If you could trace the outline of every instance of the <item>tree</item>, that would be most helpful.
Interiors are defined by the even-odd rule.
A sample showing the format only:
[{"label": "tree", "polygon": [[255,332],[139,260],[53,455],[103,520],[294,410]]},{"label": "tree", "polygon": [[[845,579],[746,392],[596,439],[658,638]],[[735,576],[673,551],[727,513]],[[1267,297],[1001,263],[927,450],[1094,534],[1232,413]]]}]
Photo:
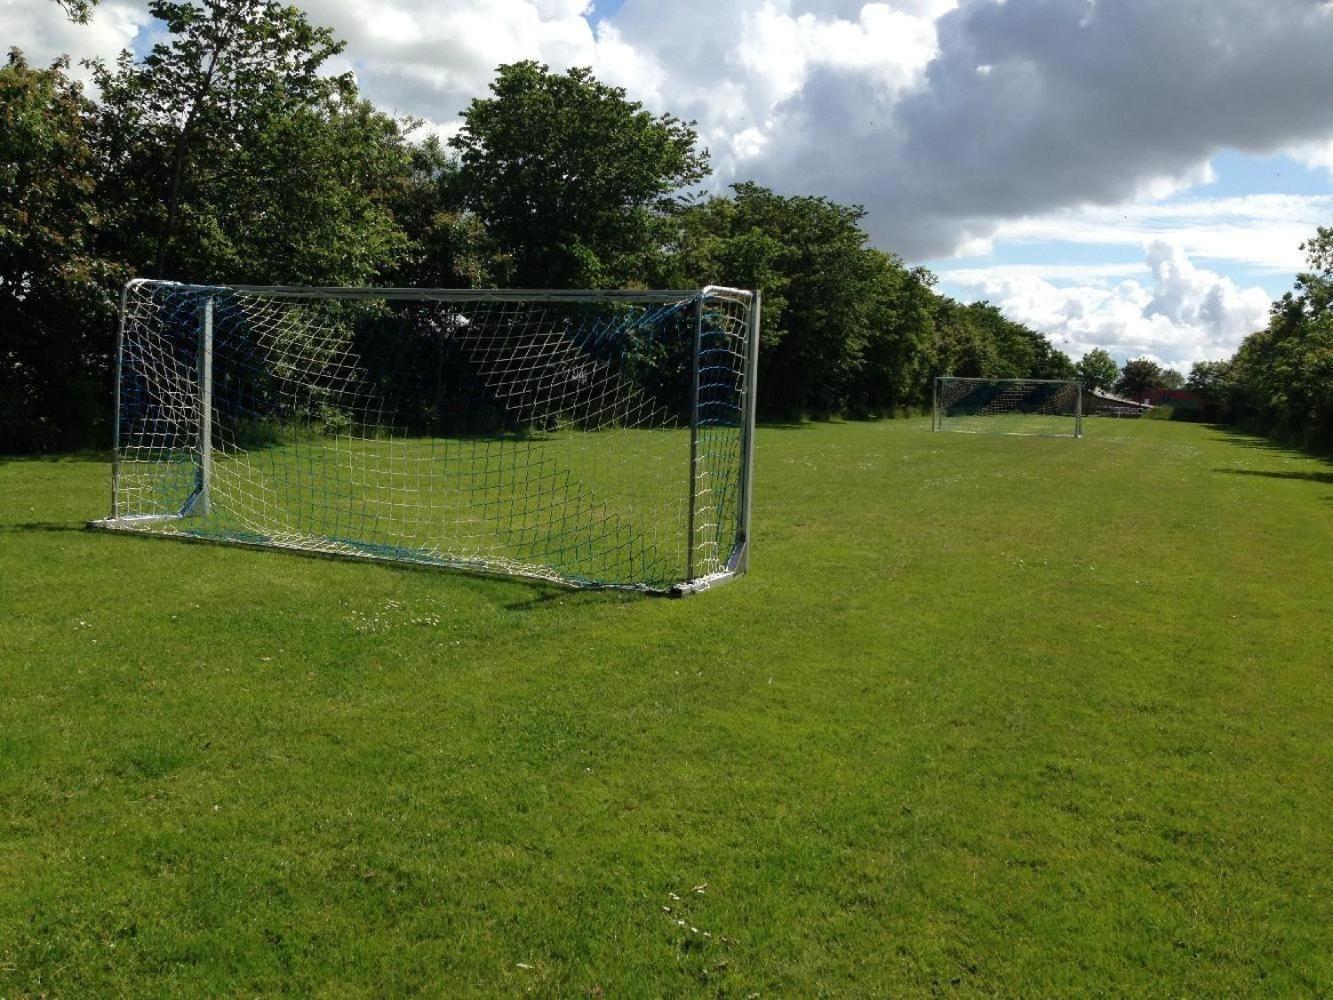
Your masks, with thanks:
[{"label": "tree", "polygon": [[68,62],[61,60],[44,70],[30,68],[18,50],[11,50],[6,66],[0,67],[0,224],[0,313],[4,335],[0,337],[0,452],[34,451],[78,446],[100,437],[106,409],[103,403],[111,353],[116,284],[125,276],[115,265],[95,258],[90,247],[99,218],[91,172],[93,153],[88,140],[89,103],[65,73]]},{"label": "tree", "polygon": [[1267,329],[1248,336],[1232,360],[1228,372],[1228,403],[1238,423],[1290,443],[1333,454],[1333,228],[1321,227],[1315,237],[1303,244],[1310,270],[1298,275],[1294,289],[1274,303]]},{"label": "tree", "polygon": [[502,248],[513,256],[515,282],[532,287],[604,286],[622,284],[643,271],[656,213],[672,205],[672,195],[707,176],[708,152],[698,149],[694,126],[670,115],[653,116],[618,88],[599,83],[585,67],[558,74],[531,60],[499,67],[490,98],[475,99],[463,113],[464,125],[449,144],[460,153],[460,177],[467,204],[481,219]]},{"label": "tree", "polygon": [[165,23],[168,37],[139,62],[126,51],[112,68],[95,63],[95,78],[102,95],[97,143],[105,203],[116,206],[103,246],[130,261],[140,273],[185,279],[306,283],[356,283],[365,281],[405,251],[407,242],[384,206],[384,193],[408,167],[409,153],[399,123],[358,99],[351,75],[325,76],[321,67],[343,47],[326,28],[313,27],[299,10],[271,0],[152,1],[150,12]]},{"label": "tree", "polygon": [[509,285],[510,258],[503,253],[478,217],[466,209],[462,195],[459,163],[433,134],[410,148],[409,166],[389,200],[390,210],[410,242],[410,248],[388,278],[390,284],[413,287],[491,287]]},{"label": "tree", "polygon": [[1122,370],[1119,378],[1115,385],[1115,391],[1135,400],[1142,400],[1152,391],[1163,387],[1163,370],[1159,364],[1145,356],[1127,361]]},{"label": "tree", "polygon": [[826,416],[843,412],[851,401],[853,383],[858,379],[869,328],[873,284],[884,261],[867,247],[868,239],[860,224],[865,212],[858,206],[842,206],[823,198],[782,196],[755,183],[735,184],[732,206],[723,209],[732,228],[728,248],[747,247],[754,253],[753,263],[776,275],[781,309],[774,322],[774,334],[764,359],[768,412],[788,416]]},{"label": "tree", "polygon": [[1231,361],[1202,361],[1194,363],[1186,381],[1186,387],[1198,395],[1202,402],[1202,409],[1205,419],[1214,420],[1220,419],[1226,411],[1227,400],[1230,393],[1230,383]]},{"label": "tree", "polygon": [[1184,375],[1176,369],[1170,368],[1163,368],[1159,378],[1159,384],[1157,388],[1169,390],[1175,390],[1184,388],[1186,383],[1186,379]]},{"label": "tree", "polygon": [[933,375],[948,375],[971,378],[994,377],[998,364],[996,344],[975,321],[975,317],[967,307],[948,297],[936,296],[933,320],[935,339],[931,369]]},{"label": "tree", "polygon": [[56,4],[62,8],[70,20],[78,24],[87,24],[91,19],[94,9],[98,5],[98,0],[55,0]]},{"label": "tree", "polygon": [[1102,348],[1094,348],[1086,353],[1077,365],[1076,375],[1082,383],[1084,388],[1090,390],[1099,388],[1110,389],[1116,385],[1120,376],[1120,370],[1111,355]]}]

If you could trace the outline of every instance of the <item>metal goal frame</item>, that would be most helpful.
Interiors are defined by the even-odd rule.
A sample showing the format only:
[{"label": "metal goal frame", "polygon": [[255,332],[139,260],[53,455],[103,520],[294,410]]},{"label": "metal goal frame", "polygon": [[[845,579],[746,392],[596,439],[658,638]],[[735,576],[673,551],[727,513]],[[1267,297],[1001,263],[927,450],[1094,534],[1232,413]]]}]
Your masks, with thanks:
[{"label": "metal goal frame", "polygon": [[[434,567],[493,575],[536,578],[580,588],[617,589],[682,596],[707,590],[747,572],[751,556],[756,403],[761,306],[761,292],[720,286],[659,290],[443,289],[189,284],[138,278],[127,282],[121,291],[116,348],[110,516],[88,523],[91,528],[264,549],[283,549],[308,554]],[[688,497],[683,577],[667,585],[591,579],[547,568],[438,555],[360,551],[338,544],[323,544],[319,538],[293,540],[289,537],[204,537],[188,528],[193,518],[206,518],[215,508],[215,447],[217,412],[214,396],[216,301],[237,296],[276,300],[382,301],[387,303],[586,304],[673,306],[692,311],[693,343],[688,428],[689,456],[681,455],[680,482]],[[133,296],[160,291],[191,297],[197,306],[197,344],[190,345],[197,391],[188,406],[193,486],[178,509],[145,512],[127,503],[124,486],[128,446],[126,422],[127,326]],[[701,475],[706,493],[708,470],[700,470],[700,435],[706,424],[701,393],[709,390],[710,362],[705,344],[705,315],[710,303],[727,303],[744,310],[742,344],[735,349],[743,369],[737,402],[740,450],[734,495],[735,531],[728,550],[701,561],[695,523],[705,512],[700,509]]]},{"label": "metal goal frame", "polygon": [[[977,433],[986,432],[1041,436],[1071,436],[1077,439],[1083,437],[1082,383],[1076,379],[1018,379],[939,376],[934,380],[932,411],[932,430]],[[1027,430],[1002,430],[988,428],[984,421],[1015,413],[1015,409],[1000,409],[994,402],[996,397],[1004,398],[1006,394],[1021,416],[1073,417],[1069,431]],[[967,427],[949,426],[949,421],[959,419],[948,414],[950,409],[970,396],[978,397],[972,403],[980,403],[976,412],[969,415],[976,423]],[[1072,410],[1059,409],[1044,414],[1040,407],[1054,400],[1056,405],[1067,399],[1072,392]],[[1046,397],[1034,412],[1026,413],[1020,408],[1042,394]],[[993,390],[993,394],[986,399],[986,393]],[[1067,394],[1062,397],[1060,389],[1066,390]]]}]

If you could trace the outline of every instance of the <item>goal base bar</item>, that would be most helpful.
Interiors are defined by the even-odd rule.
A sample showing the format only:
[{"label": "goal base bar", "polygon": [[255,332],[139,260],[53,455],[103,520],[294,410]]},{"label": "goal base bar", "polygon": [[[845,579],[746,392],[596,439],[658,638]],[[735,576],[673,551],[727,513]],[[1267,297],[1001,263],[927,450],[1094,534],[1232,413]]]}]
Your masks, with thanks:
[{"label": "goal base bar", "polygon": [[260,552],[278,552],[335,561],[369,562],[401,569],[447,572],[498,580],[510,579],[533,583],[548,583],[572,591],[614,591],[675,598],[701,593],[738,577],[743,572],[735,568],[742,555],[734,556],[726,570],[690,582],[669,587],[653,587],[649,585],[605,583],[572,579],[566,576],[543,573],[519,566],[497,566],[481,562],[450,560],[408,553],[383,554],[356,550],[341,543],[329,542],[327,548],[315,548],[274,540],[258,541],[221,536],[213,537],[186,532],[164,533],[150,530],[153,525],[168,522],[186,522],[186,514],[126,516],[86,521],[86,529],[133,536],[138,538],[190,543],[229,548],[237,547]]}]

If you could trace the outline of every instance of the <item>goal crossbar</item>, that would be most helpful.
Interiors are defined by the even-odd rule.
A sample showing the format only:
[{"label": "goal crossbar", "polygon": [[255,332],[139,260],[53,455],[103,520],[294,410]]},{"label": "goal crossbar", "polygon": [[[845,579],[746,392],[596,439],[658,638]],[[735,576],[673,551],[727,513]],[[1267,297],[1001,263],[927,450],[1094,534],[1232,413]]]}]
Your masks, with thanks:
[{"label": "goal crossbar", "polygon": [[746,571],[750,549],[759,293],[723,287],[679,290],[550,290],[394,289],[180,284],[136,278],[123,289],[118,338],[111,515],[93,526],[177,538],[538,578],[573,585],[683,594],[706,589]]}]

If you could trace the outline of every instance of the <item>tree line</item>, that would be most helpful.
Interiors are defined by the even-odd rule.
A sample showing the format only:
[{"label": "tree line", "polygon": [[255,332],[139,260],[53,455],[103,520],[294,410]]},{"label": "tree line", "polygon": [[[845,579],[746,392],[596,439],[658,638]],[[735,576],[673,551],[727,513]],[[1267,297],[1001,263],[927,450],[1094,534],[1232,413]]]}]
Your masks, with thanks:
[{"label": "tree line", "polygon": [[[989,303],[962,304],[934,290],[935,276],[869,244],[862,208],[814,195],[783,195],[748,181],[715,196],[697,193],[711,170],[693,123],[654,113],[579,67],[560,74],[532,61],[499,66],[489,92],[463,109],[461,130],[445,144],[410,118],[387,114],[360,96],[353,75],[326,72],[344,44],[297,9],[272,0],[153,0],[149,9],[165,30],[148,55],[88,64],[98,95],[93,99],[72,79],[67,61],[34,68],[14,49],[0,73],[0,452],[45,451],[106,443],[119,286],[131,276],[214,283],[479,287],[689,287],[720,284],[763,289],[760,408],[765,418],[874,417],[924,407],[935,375],[1106,379],[1091,356],[1077,366],[1037,331],[1007,319]],[[1229,415],[1255,404],[1238,393],[1227,396]],[[76,19],[87,16],[88,3],[64,3]],[[1275,353],[1254,347],[1252,367]]]}]

